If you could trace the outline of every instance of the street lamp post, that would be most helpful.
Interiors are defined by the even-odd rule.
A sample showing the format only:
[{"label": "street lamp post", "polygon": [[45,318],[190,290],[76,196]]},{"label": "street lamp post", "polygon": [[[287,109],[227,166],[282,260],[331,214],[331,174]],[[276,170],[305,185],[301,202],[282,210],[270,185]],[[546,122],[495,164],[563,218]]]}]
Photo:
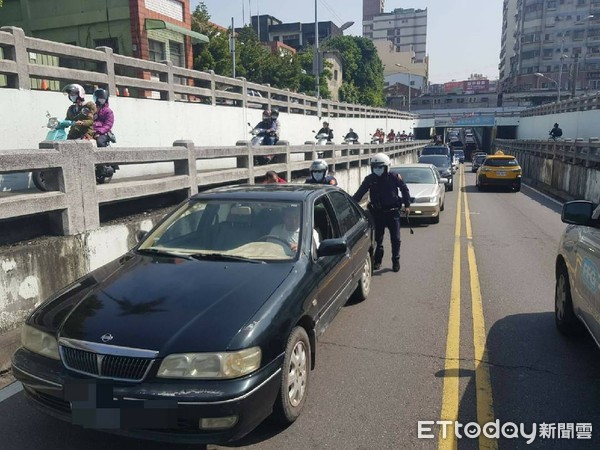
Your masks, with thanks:
[{"label": "street lamp post", "polygon": [[[559,103],[560,99],[560,83],[553,79],[541,73],[534,73],[535,76],[547,79],[547,80],[551,81],[556,84],[557,88],[557,100]],[[559,81],[562,73],[559,70]],[[561,60],[561,68],[562,66],[562,58]]]},{"label": "street lamp post", "polygon": [[318,18],[318,11],[317,6],[318,2],[315,0],[315,75],[316,85],[317,99],[320,98],[320,94],[319,65],[320,60],[319,55],[319,41]]},{"label": "street lamp post", "polygon": [[408,75],[408,112],[412,111],[411,110],[411,73],[409,69],[404,66],[400,64],[396,63],[395,65],[398,67],[406,70]]}]

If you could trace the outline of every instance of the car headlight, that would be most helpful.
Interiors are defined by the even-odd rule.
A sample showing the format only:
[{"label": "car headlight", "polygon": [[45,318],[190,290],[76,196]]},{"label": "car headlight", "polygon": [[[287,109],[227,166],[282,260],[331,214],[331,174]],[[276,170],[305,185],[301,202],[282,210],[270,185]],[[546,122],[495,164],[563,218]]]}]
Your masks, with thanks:
[{"label": "car headlight", "polygon": [[23,326],[21,333],[21,343],[23,347],[33,352],[53,359],[60,360],[60,356],[58,350],[58,346],[56,338],[50,334],[37,329],[27,324]]},{"label": "car headlight", "polygon": [[157,377],[164,378],[215,379],[228,379],[237,378],[256,371],[260,366],[262,354],[260,347],[253,347],[248,349],[232,352],[206,353],[195,353],[175,354],[167,356],[163,361],[157,373]]},{"label": "car headlight", "polygon": [[437,196],[433,195],[435,196],[425,197],[418,197],[415,199],[415,203],[436,203],[437,201]]}]

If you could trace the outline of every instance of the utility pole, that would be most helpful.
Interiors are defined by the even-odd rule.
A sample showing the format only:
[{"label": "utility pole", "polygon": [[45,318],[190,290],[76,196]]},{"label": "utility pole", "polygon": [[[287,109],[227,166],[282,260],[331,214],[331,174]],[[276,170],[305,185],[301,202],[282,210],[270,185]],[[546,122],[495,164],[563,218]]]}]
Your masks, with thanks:
[{"label": "utility pole", "polygon": [[572,71],[572,79],[571,94],[571,98],[574,98],[576,94],[577,81],[578,77],[578,61],[579,55],[577,52],[574,56],[573,66]]},{"label": "utility pole", "polygon": [[317,100],[320,96],[320,89],[319,72],[320,68],[319,45],[319,34],[318,25],[317,0],[315,0],[315,76],[316,84]]},{"label": "utility pole", "polygon": [[236,79],[236,68],[235,47],[235,32],[234,23],[234,19],[232,16],[231,23],[231,28],[230,45],[230,49],[232,56],[232,77]]}]

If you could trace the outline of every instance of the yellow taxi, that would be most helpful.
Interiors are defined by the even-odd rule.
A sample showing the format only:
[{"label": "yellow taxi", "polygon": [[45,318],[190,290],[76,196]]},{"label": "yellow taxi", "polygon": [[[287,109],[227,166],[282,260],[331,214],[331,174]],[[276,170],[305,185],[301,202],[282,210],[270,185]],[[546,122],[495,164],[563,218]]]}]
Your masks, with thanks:
[{"label": "yellow taxi", "polygon": [[522,170],[518,162],[514,156],[506,155],[501,151],[497,151],[495,154],[487,156],[477,171],[476,176],[476,186],[480,191],[489,186],[503,186],[508,187],[515,192],[519,192],[521,187],[521,182]]}]

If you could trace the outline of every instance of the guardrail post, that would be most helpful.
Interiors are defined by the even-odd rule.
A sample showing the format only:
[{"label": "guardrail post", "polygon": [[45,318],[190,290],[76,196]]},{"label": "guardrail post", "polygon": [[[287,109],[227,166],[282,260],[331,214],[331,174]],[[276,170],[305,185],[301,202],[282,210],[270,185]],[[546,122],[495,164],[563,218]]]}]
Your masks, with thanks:
[{"label": "guardrail post", "polygon": [[195,145],[192,141],[184,140],[178,140],[173,143],[173,147],[185,147],[188,152],[188,160],[178,160],[174,161],[174,171],[175,175],[186,175],[189,181],[188,185],[189,185],[187,193],[188,197],[192,196],[198,193],[198,181],[196,163]]},{"label": "guardrail post", "polygon": [[107,89],[110,95],[116,96],[116,90],[115,67],[113,48],[102,46],[100,47],[96,47],[97,50],[104,52],[105,56],[105,60],[103,64],[102,70],[107,76]]},{"label": "guardrail post", "polygon": [[246,79],[244,77],[240,77],[240,79],[242,82],[242,95],[243,97],[242,102],[242,106],[243,108],[247,108],[247,102],[248,104],[247,97],[248,99],[247,83]]},{"label": "guardrail post", "polygon": [[170,102],[175,101],[174,85],[173,64],[170,60],[165,60],[160,62],[166,65],[167,70],[166,71],[166,80],[164,75],[160,76],[160,80],[164,83],[167,83],[167,88],[166,92],[161,91],[160,95],[162,100],[166,100]]},{"label": "guardrail post", "polygon": [[60,153],[60,163],[63,175],[58,177],[58,188],[65,193],[68,205],[66,210],[51,214],[51,225],[54,230],[64,235],[75,235],[86,231],[95,229],[100,226],[98,201],[96,195],[95,162],[94,152],[96,148],[91,141],[83,141],[75,140],[71,141],[53,142],[52,146]]},{"label": "guardrail post", "polygon": [[212,106],[216,106],[216,85],[215,74],[214,70],[210,70],[211,80],[210,79],[211,98],[211,102]]},{"label": "guardrail post", "polygon": [[31,85],[29,71],[29,57],[26,44],[26,37],[23,29],[11,26],[0,27],[0,31],[4,31],[13,35],[15,42],[11,55],[7,55],[9,59],[13,59],[16,63],[17,67],[17,83],[16,88],[22,90],[31,90]]}]

